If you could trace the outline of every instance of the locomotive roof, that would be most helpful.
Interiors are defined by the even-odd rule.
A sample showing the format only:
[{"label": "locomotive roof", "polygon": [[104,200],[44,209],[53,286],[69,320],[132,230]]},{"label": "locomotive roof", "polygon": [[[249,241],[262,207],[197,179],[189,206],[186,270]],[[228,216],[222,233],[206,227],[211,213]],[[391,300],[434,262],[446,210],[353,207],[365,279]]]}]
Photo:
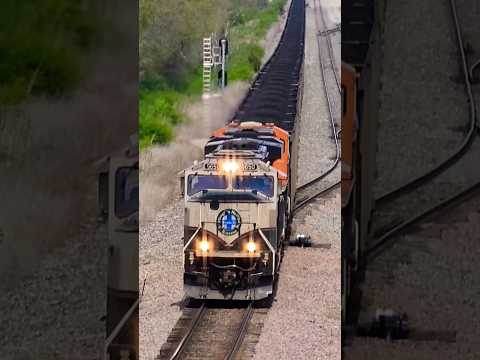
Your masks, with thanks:
[{"label": "locomotive roof", "polygon": [[255,138],[259,136],[274,136],[274,133],[273,128],[266,127],[246,128],[240,128],[230,127],[225,130],[225,135],[227,136],[238,137],[251,137]]}]

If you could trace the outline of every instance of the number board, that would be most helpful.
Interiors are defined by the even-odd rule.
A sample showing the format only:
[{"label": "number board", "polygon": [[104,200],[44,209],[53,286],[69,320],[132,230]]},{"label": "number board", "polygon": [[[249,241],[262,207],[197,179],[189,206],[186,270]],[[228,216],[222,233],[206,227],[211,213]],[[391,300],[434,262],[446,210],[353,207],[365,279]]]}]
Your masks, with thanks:
[{"label": "number board", "polygon": [[215,162],[209,162],[205,164],[205,169],[211,171],[216,171],[217,169],[217,163]]},{"label": "number board", "polygon": [[[243,171],[256,171],[257,169],[257,164],[254,164],[256,163],[250,161],[246,162],[244,161],[240,161],[240,169]],[[205,170],[210,171],[217,171],[218,167],[218,163],[216,162],[206,162],[204,166]]]},{"label": "number board", "polygon": [[244,163],[243,167],[244,171],[256,171],[257,169],[257,165],[255,163],[251,162],[247,162],[245,163]]}]

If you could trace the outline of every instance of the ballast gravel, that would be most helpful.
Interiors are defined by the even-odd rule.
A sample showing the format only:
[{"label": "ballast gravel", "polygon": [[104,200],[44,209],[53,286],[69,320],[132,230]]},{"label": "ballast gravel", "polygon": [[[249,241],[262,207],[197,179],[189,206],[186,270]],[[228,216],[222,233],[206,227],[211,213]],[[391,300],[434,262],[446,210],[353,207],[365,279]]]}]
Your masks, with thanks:
[{"label": "ballast gravel", "polygon": [[183,232],[183,205],[179,195],[173,204],[159,211],[154,221],[140,228],[140,271],[139,276],[141,282],[145,281],[145,288],[140,307],[140,359],[153,359],[157,356],[171,329],[181,314],[180,308],[176,304],[183,298],[183,275],[182,250],[183,244],[182,240]]},{"label": "ballast gravel", "polygon": [[387,3],[384,23],[383,53],[378,134],[378,149],[376,155],[378,177],[374,193],[379,196],[402,185],[408,180],[420,175],[432,168],[453,151],[463,140],[465,127],[468,123],[468,109],[465,96],[464,85],[458,59],[458,48],[448,2],[407,0]]},{"label": "ballast gravel", "polygon": [[[67,239],[68,244],[49,253],[43,260],[34,273],[22,278],[14,289],[3,292],[0,298],[0,308],[2,312],[0,326],[0,358],[5,360],[64,359],[80,360],[101,358],[105,339],[105,322],[102,320],[106,313],[106,301],[105,272],[98,271],[107,267],[106,251],[107,229],[98,225],[94,217],[83,222],[79,231]],[[95,204],[95,188],[91,188],[88,197]]]},{"label": "ballast gravel", "polygon": [[[428,358],[449,359],[477,359],[480,351],[478,340],[480,329],[477,319],[480,312],[480,306],[476,300],[479,294],[480,282],[478,275],[478,234],[480,230],[480,200],[479,195],[432,222],[423,224],[420,231],[403,237],[383,256],[377,259],[367,273],[367,281],[371,284],[364,300],[371,316],[376,307],[393,309],[401,313],[408,313],[410,328],[420,332],[432,333],[430,341],[403,340],[390,343],[382,339],[355,338],[351,347],[347,349],[347,359],[368,359],[377,358],[400,359],[424,359]],[[449,338],[454,342],[444,341]],[[362,321],[369,320],[365,316]]]}]

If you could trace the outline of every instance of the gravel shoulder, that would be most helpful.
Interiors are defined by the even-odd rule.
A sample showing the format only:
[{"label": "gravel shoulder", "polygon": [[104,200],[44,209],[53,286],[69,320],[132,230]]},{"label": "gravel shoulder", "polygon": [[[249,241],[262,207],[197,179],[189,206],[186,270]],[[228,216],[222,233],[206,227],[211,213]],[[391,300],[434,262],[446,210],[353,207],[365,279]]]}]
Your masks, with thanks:
[{"label": "gravel shoulder", "polygon": [[[0,324],[0,351],[2,359],[22,359],[26,360],[41,359],[69,359],[76,360],[101,358],[105,339],[105,323],[100,320],[106,314],[106,271],[107,264],[106,253],[102,250],[107,248],[107,231],[105,226],[99,227],[95,218],[87,215],[80,226],[71,230],[72,234],[64,239],[65,245],[57,248],[44,257],[34,272],[21,278],[16,287],[10,290],[4,291],[0,299],[0,308],[3,309]],[[96,203],[96,188],[92,186],[88,191],[87,199],[92,205]],[[88,213],[95,213],[91,208]],[[71,349],[77,349],[73,354]]]},{"label": "gravel shoulder", "polygon": [[[366,359],[377,358],[400,359],[421,359],[430,358],[453,359],[476,359],[480,350],[477,339],[480,334],[479,323],[471,320],[479,317],[480,305],[474,300],[478,298],[479,278],[477,274],[478,252],[478,236],[480,220],[480,197],[476,197],[434,221],[424,224],[417,233],[404,236],[384,255],[376,260],[367,273],[369,288],[365,302],[370,316],[376,307],[389,308],[408,314],[410,327],[421,331],[456,332],[456,342],[452,343],[437,341],[418,342],[407,340],[391,343],[378,339],[356,338],[347,353],[347,359]],[[369,320],[365,315],[362,321]]]},{"label": "gravel shoulder", "polygon": [[389,2],[386,8],[383,59],[382,88],[380,92],[380,100],[377,161],[378,176],[375,192],[378,196],[403,184],[409,179],[421,175],[447,156],[464,138],[463,128],[468,122],[468,110],[464,93],[464,87],[458,63],[458,50],[452,21],[447,2],[441,4],[433,0],[421,1],[408,0],[399,2]]},{"label": "gravel shoulder", "polygon": [[[301,210],[294,220],[292,234],[305,233],[311,235],[312,241],[315,245],[327,245],[326,248],[288,248],[284,257],[275,302],[269,311],[258,343],[255,350],[255,360],[272,359],[340,359],[340,321],[341,317],[340,280],[340,192],[337,188],[327,196]],[[335,152],[335,147],[331,137],[331,127],[320,72],[314,13],[314,2],[310,0],[307,9],[306,37],[304,71],[304,89],[300,129],[298,171],[299,176],[298,183],[302,184],[317,176],[331,165]],[[322,1],[329,18],[339,18],[340,5],[338,1]],[[322,186],[326,186],[340,180],[340,171],[336,171],[324,180]],[[340,47],[339,36],[332,39],[334,48]],[[330,93],[336,91],[335,84],[329,84]]]}]

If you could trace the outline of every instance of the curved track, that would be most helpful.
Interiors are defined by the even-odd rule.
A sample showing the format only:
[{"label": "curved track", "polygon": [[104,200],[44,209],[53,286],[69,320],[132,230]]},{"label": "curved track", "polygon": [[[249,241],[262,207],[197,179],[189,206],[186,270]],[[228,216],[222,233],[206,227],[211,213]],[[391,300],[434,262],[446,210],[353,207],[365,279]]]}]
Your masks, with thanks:
[{"label": "curved track", "polygon": [[[322,29],[324,30],[319,30],[318,34],[322,34],[326,38],[328,49],[330,61],[330,65],[332,69],[336,84],[339,94],[341,94],[340,76],[338,71],[339,67],[335,63],[335,58],[330,34],[325,19],[325,15],[322,9],[321,4],[321,0],[315,0],[314,3],[316,4],[318,3],[320,19],[322,24]],[[319,27],[317,19],[317,29],[321,28]]]},{"label": "curved track", "polygon": [[455,29],[457,42],[460,55],[460,62],[463,76],[466,88],[466,95],[468,99],[470,115],[468,132],[462,142],[447,158],[443,160],[435,167],[421,176],[412,180],[398,188],[383,195],[375,200],[375,206],[381,206],[385,204],[417,189],[421,186],[429,182],[442,173],[453,166],[469,149],[475,136],[476,120],[476,114],[475,101],[473,97],[470,72],[472,72],[473,68],[469,70],[465,50],[465,46],[462,33],[457,14],[456,0],[450,0],[450,6]]},{"label": "curved track", "polygon": [[[320,1],[314,0],[315,7],[318,11],[315,11],[315,23],[317,31],[317,39],[319,62],[320,69],[322,76],[322,83],[328,110],[329,119],[332,131],[332,135],[335,145],[335,158],[330,167],[324,172],[317,177],[297,188],[297,195],[301,195],[304,193],[310,193],[312,188],[314,190],[313,194],[308,194],[305,198],[300,200],[295,206],[294,211],[298,211],[309,203],[333,189],[340,184],[340,181],[324,189],[315,191],[314,186],[334,171],[338,166],[340,162],[340,152],[339,133],[336,128],[335,119],[335,102],[332,97],[336,96],[341,97],[341,88],[339,84],[331,41],[329,34],[325,32],[326,27],[323,10]],[[329,91],[328,86],[329,83],[328,78],[332,74],[337,86],[337,91],[333,94]],[[328,53],[328,59],[324,59],[324,53]],[[326,62],[330,64],[330,68],[328,70]],[[324,44],[323,38],[325,38],[326,47]],[[321,35],[323,32],[326,35]]]},{"label": "curved track", "polygon": [[[476,116],[476,106],[472,91],[471,82],[462,34],[461,28],[457,13],[456,0],[450,0],[450,7],[455,30],[461,66],[466,89],[466,95],[469,104],[470,118],[470,126],[468,134],[458,149],[446,160],[437,167],[419,178],[415,179],[398,189],[379,198],[376,203],[382,203],[391,200],[411,191],[428,182],[444,171],[449,168],[464,155],[472,143],[475,136]],[[399,233],[409,226],[418,222],[431,215],[438,214],[442,211],[463,200],[480,189],[480,180],[474,184],[443,201],[434,204],[417,214],[412,216],[378,235],[373,241],[373,245],[368,248],[361,265],[364,267],[367,259],[378,256],[388,243],[388,240],[394,235]]]}]

